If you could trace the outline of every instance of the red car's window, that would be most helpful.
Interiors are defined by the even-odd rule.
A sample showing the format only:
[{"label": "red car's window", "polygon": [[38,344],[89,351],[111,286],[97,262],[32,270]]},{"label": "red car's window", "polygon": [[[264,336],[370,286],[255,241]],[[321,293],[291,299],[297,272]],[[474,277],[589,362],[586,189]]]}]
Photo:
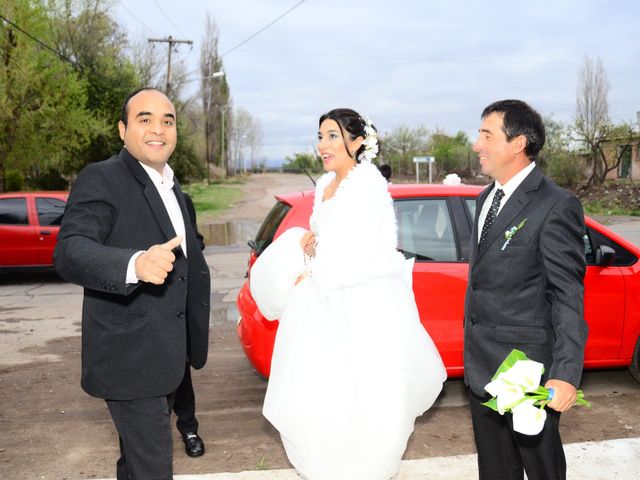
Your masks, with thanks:
[{"label": "red car's window", "polygon": [[466,203],[470,213],[472,220],[475,218],[476,204],[476,199],[475,197],[473,198],[465,198]]},{"label": "red car's window", "polygon": [[273,207],[263,222],[255,238],[255,245],[252,245],[258,255],[267,248],[272,241],[279,226],[291,208],[290,206],[280,201],[278,201]]},{"label": "red car's window", "polygon": [[0,200],[0,224],[7,225],[28,225],[28,219],[26,199],[24,198],[5,198]]},{"label": "red car's window", "polygon": [[65,201],[55,198],[39,197],[36,200],[36,204],[39,222],[40,226],[58,226],[60,225],[65,206]]},{"label": "red car's window", "polygon": [[606,236],[591,228],[587,228],[587,235],[585,235],[585,240],[587,264],[595,264],[595,251],[599,246],[604,245],[608,246],[614,250],[615,254],[612,266],[630,266],[636,263],[637,257],[632,253]]},{"label": "red car's window", "polygon": [[394,204],[398,225],[398,247],[408,257],[414,257],[418,260],[430,260],[444,262],[453,262],[458,260],[454,231],[446,199],[438,198],[425,198],[423,199],[397,200]]}]

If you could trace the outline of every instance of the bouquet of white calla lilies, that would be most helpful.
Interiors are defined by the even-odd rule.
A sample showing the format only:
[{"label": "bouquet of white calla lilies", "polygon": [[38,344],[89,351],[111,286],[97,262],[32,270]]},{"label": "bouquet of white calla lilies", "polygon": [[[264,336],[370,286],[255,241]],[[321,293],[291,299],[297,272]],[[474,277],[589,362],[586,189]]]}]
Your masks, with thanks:
[{"label": "bouquet of white calla lilies", "polygon": [[[512,412],[514,430],[527,435],[537,435],[543,428],[547,414],[544,408],[551,400],[553,396],[553,391],[540,385],[544,368],[543,364],[528,359],[524,353],[514,348],[501,365],[490,382],[486,385],[485,390],[494,397],[483,405],[493,409],[502,415],[506,412]],[[576,404],[590,406],[589,402],[585,400],[583,391],[578,389]]]},{"label": "bouquet of white calla lilies", "polygon": [[531,399],[525,400],[512,409],[514,430],[527,435],[538,435],[542,431],[547,415],[546,409],[535,406],[536,401]]}]

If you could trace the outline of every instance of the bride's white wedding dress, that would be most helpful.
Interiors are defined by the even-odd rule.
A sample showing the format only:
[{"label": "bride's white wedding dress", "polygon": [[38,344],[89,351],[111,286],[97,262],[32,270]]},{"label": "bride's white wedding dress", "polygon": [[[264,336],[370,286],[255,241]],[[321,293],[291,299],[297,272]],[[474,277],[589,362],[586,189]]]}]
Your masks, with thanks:
[{"label": "bride's white wedding dress", "polygon": [[316,254],[309,264],[309,276],[295,287],[287,297],[277,334],[263,414],[280,432],[288,457],[295,468],[309,480],[386,480],[397,472],[416,418],[430,407],[440,392],[446,375],[440,356],[432,341],[420,323],[410,282],[410,265],[397,250],[396,224],[392,201],[385,181],[374,165],[362,163],[353,168],[330,200],[322,201],[324,189],[334,177],[333,171],[318,180],[311,226],[316,235]]}]

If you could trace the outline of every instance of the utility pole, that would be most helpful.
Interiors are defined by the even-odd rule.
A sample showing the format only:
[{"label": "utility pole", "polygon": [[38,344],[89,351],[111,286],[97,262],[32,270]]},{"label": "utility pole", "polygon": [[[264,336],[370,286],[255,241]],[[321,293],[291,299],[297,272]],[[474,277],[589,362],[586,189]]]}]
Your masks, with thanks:
[{"label": "utility pole", "polygon": [[171,79],[171,61],[172,51],[175,44],[187,44],[191,45],[194,43],[190,40],[182,40],[174,39],[171,35],[166,38],[148,38],[149,43],[168,43],[168,57],[167,72],[165,93],[168,97],[170,95]]}]

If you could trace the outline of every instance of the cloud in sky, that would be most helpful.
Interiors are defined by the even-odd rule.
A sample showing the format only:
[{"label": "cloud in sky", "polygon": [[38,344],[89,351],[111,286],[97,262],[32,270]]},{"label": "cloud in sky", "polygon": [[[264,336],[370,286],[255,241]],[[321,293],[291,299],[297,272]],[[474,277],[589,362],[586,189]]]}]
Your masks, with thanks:
[{"label": "cloud in sky", "polygon": [[[383,0],[356,1],[308,0],[257,37],[224,57],[224,66],[235,106],[242,106],[262,122],[264,133],[263,155],[270,160],[279,160],[295,152],[313,149],[318,116],[333,107],[348,106],[373,119],[380,131],[389,131],[401,125],[439,127],[453,133],[461,129],[474,139],[481,110],[490,102],[504,98],[521,98],[543,113],[571,123],[574,113],[578,71],[585,55],[602,59],[611,85],[609,97],[611,119],[634,121],[640,108],[640,45],[638,27],[640,4],[637,0],[544,0],[521,2],[502,0],[477,1]],[[178,57],[183,59],[189,70],[196,70],[207,11],[214,17],[220,31],[219,52],[224,53],[295,5],[297,0],[186,0],[180,3],[167,0],[122,0],[114,5],[113,14],[135,42],[157,35],[194,40],[194,48],[180,47]],[[157,5],[172,19],[170,23]]]}]

